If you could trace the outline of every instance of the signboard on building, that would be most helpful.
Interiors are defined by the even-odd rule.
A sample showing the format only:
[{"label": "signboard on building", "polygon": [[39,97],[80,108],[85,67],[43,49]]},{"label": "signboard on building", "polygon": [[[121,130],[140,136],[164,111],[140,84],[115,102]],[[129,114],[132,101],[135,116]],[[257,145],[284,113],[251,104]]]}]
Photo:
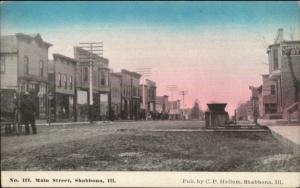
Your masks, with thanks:
[{"label": "signboard on building", "polygon": [[284,45],[281,47],[282,51],[282,56],[286,56],[289,51],[291,52],[291,56],[300,56],[300,44],[298,43],[299,44],[294,44]]}]

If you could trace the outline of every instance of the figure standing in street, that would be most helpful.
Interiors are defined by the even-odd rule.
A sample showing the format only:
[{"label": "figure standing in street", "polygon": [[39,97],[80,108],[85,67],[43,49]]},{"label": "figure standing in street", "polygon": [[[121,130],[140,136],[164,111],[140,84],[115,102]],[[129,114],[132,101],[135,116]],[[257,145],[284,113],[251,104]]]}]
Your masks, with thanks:
[{"label": "figure standing in street", "polygon": [[27,92],[26,92],[22,101],[20,108],[21,116],[22,120],[25,125],[25,134],[29,134],[30,132],[29,128],[29,124],[31,125],[33,134],[37,134],[35,123],[35,106],[34,102],[30,96],[31,95]]}]

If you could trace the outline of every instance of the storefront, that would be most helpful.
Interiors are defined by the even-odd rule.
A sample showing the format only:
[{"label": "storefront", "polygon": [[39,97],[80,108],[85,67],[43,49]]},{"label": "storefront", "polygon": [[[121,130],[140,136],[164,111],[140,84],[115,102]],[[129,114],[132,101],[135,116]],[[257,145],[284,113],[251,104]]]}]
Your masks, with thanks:
[{"label": "storefront", "polygon": [[78,121],[87,121],[88,119],[88,92],[84,90],[77,90],[77,117]]},{"label": "storefront", "polygon": [[29,93],[34,100],[35,105],[36,117],[36,118],[41,119],[46,119],[47,117],[47,84],[42,82],[32,81],[21,80],[19,84],[19,91],[22,93],[29,92]]},{"label": "storefront", "polygon": [[73,121],[74,117],[74,98],[72,95],[57,93],[56,96],[56,121]]}]

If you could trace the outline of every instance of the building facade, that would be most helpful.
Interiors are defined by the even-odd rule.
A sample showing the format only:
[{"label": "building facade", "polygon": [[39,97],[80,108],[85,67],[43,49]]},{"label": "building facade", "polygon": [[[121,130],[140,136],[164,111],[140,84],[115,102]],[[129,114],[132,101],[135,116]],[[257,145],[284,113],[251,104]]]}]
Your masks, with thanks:
[{"label": "building facade", "polygon": [[[110,105],[109,100],[110,96],[109,75],[109,60],[96,54],[92,54],[88,51],[79,47],[74,47],[74,58],[78,61],[76,82],[77,84],[77,117],[81,120],[85,120],[89,119],[89,112],[90,110],[91,119],[96,120],[104,120],[108,118]],[[92,76],[92,86],[93,90],[92,99],[90,103],[89,85],[90,77],[89,75],[90,71],[90,66],[89,57],[92,57],[92,70],[91,68]]]},{"label": "building facade", "polygon": [[154,115],[155,117],[156,109],[156,84],[154,81],[147,79],[145,79],[140,85],[141,103],[141,115],[143,119],[146,119],[153,118]]},{"label": "building facade", "polygon": [[122,75],[117,73],[110,73],[110,89],[111,109],[111,113],[112,119],[119,119],[121,116],[121,97],[122,87],[121,89],[122,83]]},{"label": "building facade", "polygon": [[21,33],[18,33],[14,35],[1,36],[1,90],[14,90],[19,93],[29,92],[35,103],[36,118],[41,119],[46,119],[47,117],[48,101],[47,97],[48,87],[48,48],[53,45],[44,41],[39,34],[33,35],[29,35]]},{"label": "building facade", "polygon": [[[295,84],[299,89],[300,72],[300,41],[287,41],[283,40],[283,30],[279,28],[277,35],[273,44],[269,46],[267,51],[269,64],[269,78],[274,84],[275,93],[276,101],[276,107],[277,113],[281,113],[284,118],[287,118],[287,110],[298,104],[299,106],[299,90],[296,94],[296,89]],[[275,104],[274,106],[271,108],[275,108]],[[290,56],[287,54],[290,53]]]},{"label": "building facade", "polygon": [[182,118],[182,111],[180,107],[180,100],[176,100],[174,101],[169,101],[168,103],[169,115],[169,119],[173,120],[177,120]]},{"label": "building facade", "polygon": [[49,61],[49,79],[50,85],[49,90],[50,98],[49,100],[50,114],[53,121],[76,121],[76,70],[77,62],[75,59],[59,54],[53,54],[53,61]]},{"label": "building facade", "polygon": [[140,119],[140,98],[139,87],[140,79],[141,75],[135,72],[127,71],[129,70],[122,69],[120,73],[122,77],[122,86],[121,101],[121,115],[122,119],[132,119],[132,120],[136,119]]}]

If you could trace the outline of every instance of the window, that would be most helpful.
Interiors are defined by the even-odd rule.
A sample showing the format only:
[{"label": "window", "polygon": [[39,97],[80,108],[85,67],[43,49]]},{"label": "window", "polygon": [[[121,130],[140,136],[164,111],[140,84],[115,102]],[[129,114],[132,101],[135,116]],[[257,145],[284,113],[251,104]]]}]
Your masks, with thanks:
[{"label": "window", "polygon": [[271,85],[270,89],[270,93],[271,95],[275,95],[276,93],[276,92],[275,88],[276,90],[275,85]]},{"label": "window", "polygon": [[1,64],[0,69],[0,73],[3,74],[5,73],[5,57],[3,56],[1,56],[1,62],[0,60]]},{"label": "window", "polygon": [[24,59],[24,72],[25,74],[29,74],[29,60],[28,56],[25,56]]},{"label": "window", "polygon": [[62,78],[65,90],[66,88],[67,90],[67,75],[65,74],[63,74],[63,78]]},{"label": "window", "polygon": [[273,50],[273,69],[276,70],[277,70],[279,66],[278,63],[278,50],[279,49],[275,48]]},{"label": "window", "polygon": [[270,113],[276,113],[277,111],[277,104],[265,104],[265,113],[269,114]]},{"label": "window", "polygon": [[28,83],[27,88],[28,91],[31,92],[35,92],[36,88],[36,85],[31,83]]},{"label": "window", "polygon": [[39,65],[40,76],[44,76],[44,61],[42,60],[40,60]]},{"label": "window", "polygon": [[72,91],[73,87],[73,77],[71,75],[69,78],[69,83],[70,81],[69,85],[70,83],[70,88]]},{"label": "window", "polygon": [[61,88],[62,86],[62,79],[61,81],[62,77],[61,79],[61,73],[58,73],[58,87]]},{"label": "window", "polygon": [[82,69],[83,73],[82,72],[83,75],[83,81],[88,81],[88,67],[83,67],[83,71]]},{"label": "window", "polygon": [[100,78],[100,82],[102,86],[105,85],[106,85],[106,81],[105,74],[106,73],[102,72],[99,74],[101,75]]}]

